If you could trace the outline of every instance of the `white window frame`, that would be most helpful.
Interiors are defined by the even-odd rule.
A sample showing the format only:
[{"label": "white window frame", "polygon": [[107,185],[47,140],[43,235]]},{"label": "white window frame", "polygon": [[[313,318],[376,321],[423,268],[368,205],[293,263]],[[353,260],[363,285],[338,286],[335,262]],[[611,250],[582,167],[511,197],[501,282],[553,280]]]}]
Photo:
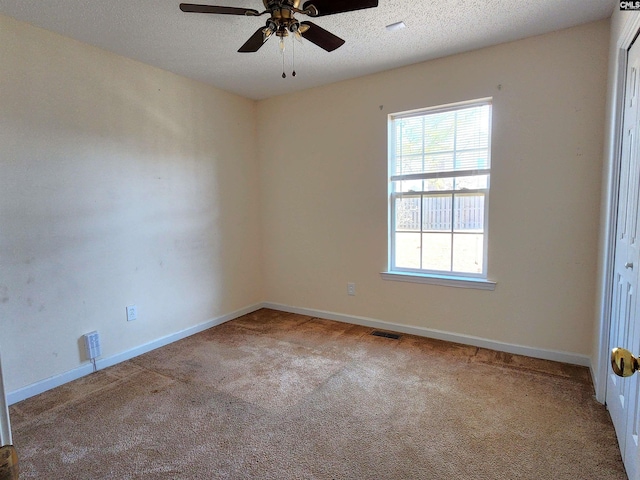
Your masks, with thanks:
[{"label": "white window frame", "polygon": [[[493,111],[492,98],[485,98],[391,114],[388,117],[388,166],[389,171],[388,192],[389,203],[388,208],[388,262],[389,270],[381,274],[383,279],[410,282],[435,284],[448,286],[494,290],[496,283],[487,279],[488,253],[489,198],[490,194],[491,168],[491,127]],[[482,272],[478,273],[396,267],[395,262],[395,236],[396,231],[395,218],[395,202],[397,198],[406,197],[419,197],[421,202],[421,213],[424,207],[423,201],[425,197],[433,197],[437,195],[451,195],[454,199],[456,193],[484,193],[483,255]],[[490,106],[488,149],[489,168],[462,171],[409,174],[395,175],[395,120],[464,109],[484,105]],[[472,175],[488,175],[487,188],[472,190],[461,190],[430,192],[416,192],[406,193],[394,191],[394,182],[405,180],[439,178],[445,177],[449,178],[467,176]],[[452,247],[452,259],[454,253]]]}]

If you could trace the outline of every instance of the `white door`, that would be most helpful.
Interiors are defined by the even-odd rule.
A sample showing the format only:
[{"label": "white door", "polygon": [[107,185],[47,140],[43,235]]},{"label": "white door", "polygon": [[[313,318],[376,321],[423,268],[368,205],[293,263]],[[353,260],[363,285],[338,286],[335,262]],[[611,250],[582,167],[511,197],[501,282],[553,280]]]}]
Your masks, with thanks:
[{"label": "white door", "polygon": [[[640,355],[640,316],[637,290],[640,265],[638,238],[638,207],[640,179],[640,148],[639,103],[638,92],[640,80],[640,41],[633,43],[629,50],[626,77],[619,196],[614,267],[614,285],[610,339],[610,348],[621,347]],[[631,480],[640,480],[638,438],[638,416],[640,379],[638,374],[626,378],[618,377],[609,369],[607,384],[606,402],[612,418],[627,473]]]}]

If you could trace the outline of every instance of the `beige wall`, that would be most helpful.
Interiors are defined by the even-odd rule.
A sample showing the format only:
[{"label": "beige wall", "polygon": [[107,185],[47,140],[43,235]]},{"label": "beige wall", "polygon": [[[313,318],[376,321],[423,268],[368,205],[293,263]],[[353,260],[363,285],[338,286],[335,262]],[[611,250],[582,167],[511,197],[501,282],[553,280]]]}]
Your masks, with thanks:
[{"label": "beige wall", "polygon": [[[156,339],[262,301],[261,260],[254,102],[0,16],[0,277],[0,346],[8,392],[87,363],[79,343],[81,335],[97,328],[102,336],[104,357],[112,356]],[[125,306],[136,303],[140,319],[126,323]]]},{"label": "beige wall", "polygon": [[[553,33],[259,102],[258,107],[258,148],[260,155],[264,235],[266,299],[279,304],[341,313],[542,349],[590,356],[592,343],[608,44],[608,20]],[[385,281],[378,275],[387,267],[387,114],[483,97],[493,97],[493,163],[489,224],[489,278],[498,282],[495,292]],[[346,296],[346,283],[356,282],[357,296]]]},{"label": "beige wall", "polygon": [[[589,355],[592,343],[608,30],[608,20],[256,103],[0,16],[0,271],[0,343],[8,392],[86,364],[80,343],[81,334],[97,329],[101,334],[106,358],[262,301],[352,315],[544,349]],[[378,274],[386,268],[387,182],[386,134],[388,113],[488,96],[494,97],[493,168],[490,214],[489,277],[499,283],[493,292],[383,281]],[[137,303],[140,319],[126,323],[125,305]],[[348,280],[358,284],[355,298],[345,295]]]}]

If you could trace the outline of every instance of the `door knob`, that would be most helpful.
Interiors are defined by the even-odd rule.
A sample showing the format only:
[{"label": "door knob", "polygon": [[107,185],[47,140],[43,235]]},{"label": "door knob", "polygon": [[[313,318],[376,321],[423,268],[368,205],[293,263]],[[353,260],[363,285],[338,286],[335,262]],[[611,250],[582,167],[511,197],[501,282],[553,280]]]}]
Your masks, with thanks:
[{"label": "door knob", "polygon": [[628,377],[634,374],[639,368],[638,359],[626,349],[617,347],[619,348],[613,348],[611,352],[611,362],[612,368],[615,374],[621,377]]},{"label": "door knob", "polygon": [[633,269],[634,264],[632,262],[628,262],[624,264],[625,268],[629,269]]}]

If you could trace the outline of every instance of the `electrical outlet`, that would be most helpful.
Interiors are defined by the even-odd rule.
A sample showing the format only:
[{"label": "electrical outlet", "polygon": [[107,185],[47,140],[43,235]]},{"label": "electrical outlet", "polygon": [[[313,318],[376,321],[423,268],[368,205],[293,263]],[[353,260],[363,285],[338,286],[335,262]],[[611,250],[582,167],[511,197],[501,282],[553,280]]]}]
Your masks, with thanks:
[{"label": "electrical outlet", "polygon": [[135,305],[131,305],[126,307],[127,319],[127,321],[132,321],[137,319],[137,306]]},{"label": "electrical outlet", "polygon": [[350,282],[348,283],[347,284],[347,292],[349,296],[355,296],[356,294],[356,290],[355,283]]}]

